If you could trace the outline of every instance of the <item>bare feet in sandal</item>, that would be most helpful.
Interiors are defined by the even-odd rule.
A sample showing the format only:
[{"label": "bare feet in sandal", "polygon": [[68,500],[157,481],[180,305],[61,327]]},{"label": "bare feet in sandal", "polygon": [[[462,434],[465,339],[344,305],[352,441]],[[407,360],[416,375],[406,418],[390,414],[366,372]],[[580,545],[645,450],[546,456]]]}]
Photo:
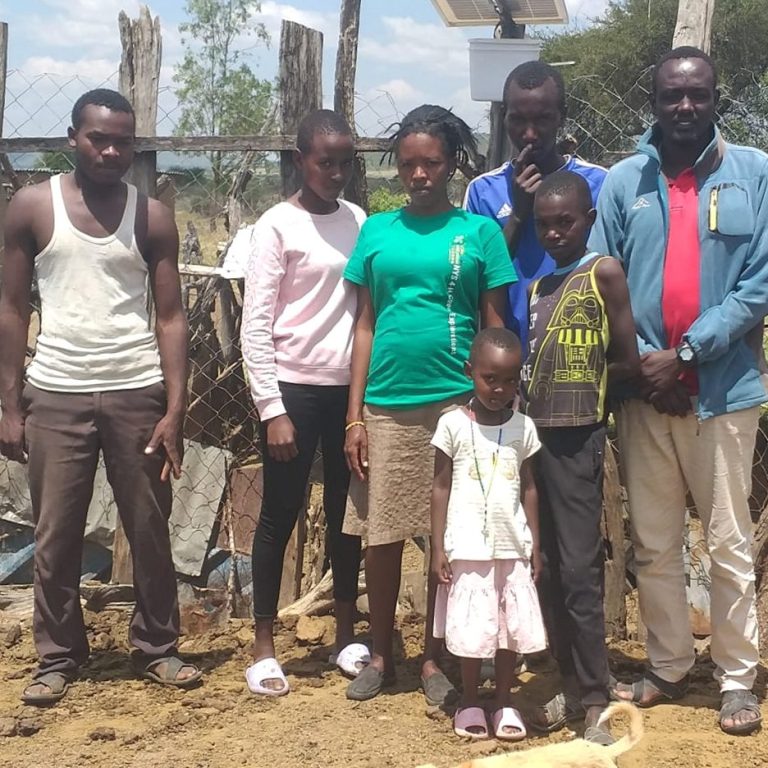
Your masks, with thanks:
[{"label": "bare feet in sandal", "polygon": [[40,675],[29,685],[24,690],[20,699],[26,704],[37,706],[46,706],[57,702],[65,696],[69,688],[71,676],[61,672],[52,671]]},{"label": "bare feet in sandal", "polygon": [[761,726],[762,718],[759,705],[754,694],[745,690],[723,691],[719,720],[721,730],[730,735],[747,735],[755,731]]},{"label": "bare feet in sandal", "polygon": [[600,718],[606,707],[602,706],[588,706],[586,710],[584,721],[585,728],[584,737],[586,741],[604,746],[609,746],[615,743],[615,740],[611,733],[609,722],[600,723]]},{"label": "bare feet in sandal", "polygon": [[529,718],[529,725],[535,730],[540,732],[549,733],[556,731],[564,727],[568,723],[582,719],[585,715],[585,710],[578,697],[563,692],[556,695],[545,704],[537,707]]},{"label": "bare feet in sandal", "polygon": [[641,679],[630,684],[618,683],[612,688],[612,696],[617,700],[633,703],[642,708],[647,708],[666,701],[675,701],[684,697],[688,689],[689,679],[687,675],[674,684],[664,680],[649,670],[647,670]]},{"label": "bare feet in sandal", "polygon": [[[174,677],[177,681],[182,682],[190,679],[199,674],[199,669],[194,665],[185,663]],[[170,662],[164,660],[153,667],[153,669],[159,677],[164,678],[168,676]]]}]

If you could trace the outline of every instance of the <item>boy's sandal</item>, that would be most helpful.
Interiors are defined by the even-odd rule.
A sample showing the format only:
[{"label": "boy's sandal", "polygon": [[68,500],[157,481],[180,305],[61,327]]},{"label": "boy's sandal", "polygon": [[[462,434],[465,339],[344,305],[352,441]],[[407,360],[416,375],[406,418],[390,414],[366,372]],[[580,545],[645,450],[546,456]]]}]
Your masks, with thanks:
[{"label": "boy's sandal", "polygon": [[346,697],[351,700],[360,701],[365,701],[375,698],[385,686],[392,685],[395,681],[395,674],[386,674],[377,668],[369,664],[363,668],[357,676],[351,681],[346,690]]},{"label": "boy's sandal", "polygon": [[[151,659],[143,667],[139,662],[138,674],[143,678],[159,684],[183,689],[193,686],[201,679],[203,672],[194,665],[183,662],[177,655]],[[192,675],[185,677],[179,677],[179,673],[185,668],[195,669]],[[158,670],[162,664],[167,665],[161,674]]]},{"label": "boy's sandal", "polygon": [[[731,735],[748,735],[761,727],[762,717],[756,696],[752,692],[745,690],[731,690],[723,692],[721,702],[721,708],[719,712],[719,724],[724,733]],[[748,712],[758,715],[753,719],[727,727],[723,724],[725,719],[733,719],[739,712]]]},{"label": "boy's sandal", "polygon": [[568,723],[585,718],[585,710],[580,700],[569,694],[560,692],[545,704],[537,707],[535,711],[537,716],[529,719],[529,726],[534,730],[541,733],[551,733],[561,729]]},{"label": "boy's sandal", "polygon": [[[258,661],[246,669],[245,676],[250,693],[271,697],[277,697],[289,694],[290,688],[287,679],[277,660],[272,656]],[[276,689],[270,688],[264,684],[271,679],[280,681],[280,687]]]},{"label": "boy's sandal", "polygon": [[604,726],[590,726],[585,729],[584,736],[584,740],[597,745],[606,746],[611,746],[616,743],[616,739],[612,735]]},{"label": "boy's sandal", "polygon": [[[22,702],[29,705],[40,706],[44,706],[54,704],[63,698],[68,691],[71,681],[71,677],[64,673],[59,671],[51,671],[38,676],[27,686],[21,696]],[[41,685],[47,688],[49,692],[35,693],[29,690],[37,685]]]},{"label": "boy's sandal", "polygon": [[476,740],[487,739],[489,735],[486,715],[483,709],[478,706],[458,708],[454,716],[454,733],[458,736]]},{"label": "boy's sandal", "polygon": [[516,709],[512,707],[504,707],[494,711],[492,715],[492,721],[495,738],[499,740],[512,741],[519,741],[525,739],[527,734],[520,712]]},{"label": "boy's sandal", "polygon": [[[650,670],[646,670],[642,677],[630,684],[617,683],[611,688],[610,693],[611,698],[616,701],[630,702],[641,708],[649,708],[659,703],[676,701],[684,697],[688,690],[690,678],[687,674],[678,682],[672,683],[664,680]],[[651,694],[650,698],[646,697],[647,692]],[[620,693],[630,694],[622,697]]]},{"label": "boy's sandal", "polygon": [[329,658],[329,663],[335,664],[342,673],[352,678],[356,677],[369,662],[371,658],[369,650],[364,644],[358,643],[352,643],[347,645],[340,651],[336,654],[331,654]]},{"label": "boy's sandal", "polygon": [[449,706],[456,703],[458,699],[458,693],[454,686],[443,672],[439,670],[427,677],[421,676],[421,682],[426,700],[428,705],[440,707],[445,706]]}]

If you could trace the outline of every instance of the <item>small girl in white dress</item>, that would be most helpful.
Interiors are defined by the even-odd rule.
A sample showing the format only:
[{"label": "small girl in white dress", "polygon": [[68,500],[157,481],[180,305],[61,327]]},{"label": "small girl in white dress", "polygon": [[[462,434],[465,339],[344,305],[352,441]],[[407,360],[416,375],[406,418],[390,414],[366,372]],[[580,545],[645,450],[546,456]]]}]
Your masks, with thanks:
[{"label": "small girl in white dress", "polygon": [[508,406],[516,400],[521,370],[521,343],[515,334],[504,328],[488,328],[476,335],[465,370],[474,383],[474,397],[466,407],[458,408],[441,416],[432,443],[437,449],[432,494],[432,571],[439,583],[435,615],[435,637],[444,637],[448,651],[461,658],[463,696],[454,718],[454,730],[458,735],[478,739],[490,736],[486,714],[478,700],[481,660],[495,657],[496,692],[490,719],[495,738],[513,741],[525,738],[526,731],[519,711],[511,706],[510,690],[515,676],[516,653],[532,653],[546,648],[545,631],[534,582],[540,568],[538,502],[531,457],[541,447],[533,421]]}]

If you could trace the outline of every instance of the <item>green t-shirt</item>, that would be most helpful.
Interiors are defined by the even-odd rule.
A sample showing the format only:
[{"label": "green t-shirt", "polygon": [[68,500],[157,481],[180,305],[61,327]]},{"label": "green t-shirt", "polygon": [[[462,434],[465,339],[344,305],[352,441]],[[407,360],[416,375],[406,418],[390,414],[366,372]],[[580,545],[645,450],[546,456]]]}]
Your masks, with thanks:
[{"label": "green t-shirt", "polygon": [[478,329],[478,316],[481,293],[517,281],[501,229],[494,220],[458,209],[428,217],[414,216],[400,209],[370,217],[363,225],[359,238],[344,273],[346,280],[370,289],[375,320],[373,345],[365,399],[366,403],[386,408],[414,408],[460,395],[473,389],[464,373],[463,364],[468,359],[471,343]]}]

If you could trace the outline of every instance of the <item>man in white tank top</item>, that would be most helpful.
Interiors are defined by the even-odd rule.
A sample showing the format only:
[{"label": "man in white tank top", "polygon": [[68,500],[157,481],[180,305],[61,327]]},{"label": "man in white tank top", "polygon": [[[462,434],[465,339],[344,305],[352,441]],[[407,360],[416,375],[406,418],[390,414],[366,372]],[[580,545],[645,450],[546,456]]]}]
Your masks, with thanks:
[{"label": "man in white tank top", "polygon": [[[40,660],[39,669],[21,697],[27,704],[49,704],[61,699],[90,653],[78,597],[83,535],[99,452],[103,451],[107,474],[132,551],[136,605],[129,635],[139,673],[157,682],[184,687],[196,682],[202,673],[178,658],[179,612],[168,527],[171,504],[170,473],[179,478],[186,399],[188,330],[180,294],[178,271],[178,235],[171,210],[121,180],[133,162],[135,121],[131,104],[115,91],[100,89],[83,94],[73,108],[69,140],[75,159],[75,171],[18,191],[8,207],[5,225],[5,252],[0,299],[0,452],[13,461],[28,462],[35,531],[34,637]],[[41,302],[41,326],[34,358],[25,372],[24,366],[30,316],[30,291],[33,275],[37,277]],[[151,285],[156,313],[155,331],[151,331],[147,309],[147,285]]]}]

